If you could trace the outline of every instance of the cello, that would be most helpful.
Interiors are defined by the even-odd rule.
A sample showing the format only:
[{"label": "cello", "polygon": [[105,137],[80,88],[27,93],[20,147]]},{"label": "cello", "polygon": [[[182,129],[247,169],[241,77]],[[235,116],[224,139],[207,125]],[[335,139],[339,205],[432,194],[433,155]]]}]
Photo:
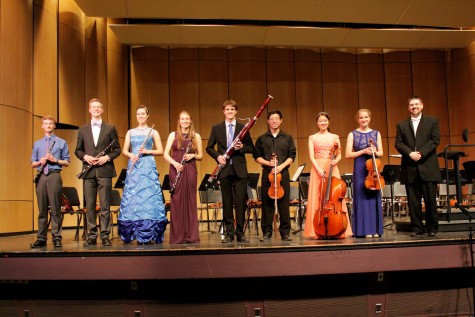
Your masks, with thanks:
[{"label": "cello", "polygon": [[[313,220],[315,233],[323,238],[337,238],[347,230],[348,222],[346,212],[342,210],[342,204],[346,194],[346,184],[343,180],[332,175],[334,165],[330,165],[329,175],[325,179],[321,191],[321,198],[320,207],[317,211]],[[332,153],[331,159],[333,160],[337,156],[337,152],[340,151],[338,144],[335,143]]]}]

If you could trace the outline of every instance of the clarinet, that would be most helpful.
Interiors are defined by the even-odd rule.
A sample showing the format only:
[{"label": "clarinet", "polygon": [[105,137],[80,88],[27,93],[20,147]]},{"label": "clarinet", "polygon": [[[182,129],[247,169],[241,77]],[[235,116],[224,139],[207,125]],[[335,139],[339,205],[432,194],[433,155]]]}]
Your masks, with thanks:
[{"label": "clarinet", "polygon": [[[89,164],[83,169],[83,171],[76,176],[80,179],[84,177],[84,176],[89,170],[92,166],[93,165]],[[105,153],[112,145],[116,140],[114,139],[106,148],[97,155],[96,154],[95,158],[98,158],[104,155]]]},{"label": "clarinet", "polygon": [[[183,165],[185,164],[185,157],[191,150],[192,148],[193,138],[193,136],[187,146],[186,150],[184,154],[180,164]],[[170,194],[173,194],[179,179],[182,173],[181,171],[178,171],[176,176],[174,182],[169,190]]]},{"label": "clarinet", "polygon": [[[243,138],[249,131],[256,122],[258,118],[262,113],[268,104],[273,98],[270,94],[268,96],[263,104],[252,120],[246,124],[230,145],[224,154],[224,158],[225,157],[227,161],[231,156],[235,149],[234,147],[236,143],[240,142]],[[218,176],[226,164],[219,164],[215,169],[211,175],[208,180],[209,183],[213,183],[213,182]]]},{"label": "clarinet", "polygon": [[[33,183],[37,183],[40,177],[43,172],[44,169],[44,165],[42,165],[35,176],[34,180],[33,178]],[[47,153],[50,153],[54,146],[56,141],[53,141]],[[48,162],[45,163],[48,164]]]}]

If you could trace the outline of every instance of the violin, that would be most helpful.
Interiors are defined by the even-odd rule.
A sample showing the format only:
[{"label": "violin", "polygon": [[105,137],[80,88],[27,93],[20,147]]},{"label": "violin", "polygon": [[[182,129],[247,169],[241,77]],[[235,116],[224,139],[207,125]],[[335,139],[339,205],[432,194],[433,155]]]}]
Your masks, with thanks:
[{"label": "violin", "polygon": [[[315,233],[324,238],[337,238],[346,231],[348,224],[348,220],[345,211],[342,210],[342,205],[344,198],[345,200],[347,186],[345,181],[332,175],[334,165],[330,165],[330,169],[328,177],[326,177],[322,187],[321,194],[322,199],[321,200],[320,210],[315,215],[313,221]],[[334,149],[332,151],[332,161],[336,157],[339,150],[338,143],[335,143]],[[326,193],[322,193],[324,189]]]},{"label": "violin", "polygon": [[270,173],[268,177],[269,178],[270,186],[268,192],[269,197],[276,200],[282,198],[284,195],[284,189],[280,184],[282,177],[281,173],[277,173],[277,168],[276,170],[277,164],[277,158],[276,154],[272,153],[271,160],[274,160],[274,173]]},{"label": "violin", "polygon": [[380,172],[382,165],[381,161],[375,157],[374,146],[374,141],[371,139],[369,139],[369,143],[371,148],[372,153],[372,157],[366,161],[366,167],[368,174],[365,180],[365,187],[370,190],[381,190],[385,186],[385,182],[383,177],[381,176]]}]

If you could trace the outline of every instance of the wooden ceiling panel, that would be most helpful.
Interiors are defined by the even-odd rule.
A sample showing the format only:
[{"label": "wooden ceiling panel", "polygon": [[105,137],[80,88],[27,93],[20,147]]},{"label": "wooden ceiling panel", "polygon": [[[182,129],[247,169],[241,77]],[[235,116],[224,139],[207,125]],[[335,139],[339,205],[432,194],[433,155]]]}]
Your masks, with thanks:
[{"label": "wooden ceiling panel", "polygon": [[[293,0],[152,0],[75,0],[87,17],[129,18],[134,20],[122,25],[110,24],[111,28],[123,44],[151,46],[252,46],[259,45],[289,47],[316,47],[381,48],[385,49],[398,48],[465,48],[475,41],[475,30],[460,30],[469,26],[475,26],[475,0],[421,0],[382,1],[378,0]],[[192,20],[208,20],[203,23],[189,24]],[[277,21],[286,21],[281,27]],[[148,19],[141,24],[139,19]],[[155,24],[153,20],[162,21]],[[362,24],[369,29],[361,28]],[[450,31],[447,27],[455,28]],[[394,24],[394,28],[387,27]]]}]

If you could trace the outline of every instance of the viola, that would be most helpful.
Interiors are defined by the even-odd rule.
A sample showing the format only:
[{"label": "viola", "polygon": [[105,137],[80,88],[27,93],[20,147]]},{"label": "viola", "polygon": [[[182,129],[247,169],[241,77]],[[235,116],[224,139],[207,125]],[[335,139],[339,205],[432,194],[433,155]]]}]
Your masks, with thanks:
[{"label": "viola", "polygon": [[[344,233],[348,225],[348,221],[345,210],[343,212],[342,205],[344,199],[345,199],[347,187],[345,181],[332,175],[333,169],[333,165],[330,165],[329,175],[324,180],[321,193],[321,203],[317,211],[313,220],[314,228],[316,234],[324,238],[337,238]],[[332,160],[337,156],[337,152],[340,150],[338,145],[336,142],[334,148],[332,151]]]},{"label": "viola", "polygon": [[282,177],[281,173],[277,173],[277,168],[276,170],[277,164],[276,155],[273,153],[270,160],[274,160],[275,164],[274,165],[274,173],[269,173],[268,179],[269,177],[270,186],[268,192],[269,197],[273,199],[279,199],[283,197],[284,195],[284,189],[281,185],[281,181]]},{"label": "viola", "polygon": [[366,161],[366,168],[368,172],[367,176],[365,180],[365,187],[370,190],[381,190],[385,186],[385,182],[383,177],[381,176],[380,171],[382,168],[382,164],[380,160],[375,157],[374,146],[374,141],[371,139],[369,139],[369,143],[371,148],[372,153],[372,157]]}]

